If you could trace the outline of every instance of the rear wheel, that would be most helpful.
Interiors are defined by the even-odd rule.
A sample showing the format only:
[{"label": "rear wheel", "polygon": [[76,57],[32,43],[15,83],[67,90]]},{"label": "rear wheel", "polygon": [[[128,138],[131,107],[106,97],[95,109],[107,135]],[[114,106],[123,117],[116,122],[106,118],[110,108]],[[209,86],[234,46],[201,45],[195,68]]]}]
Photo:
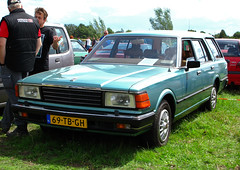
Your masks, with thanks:
[{"label": "rear wheel", "polygon": [[217,100],[217,90],[215,86],[213,86],[211,90],[210,98],[209,99],[206,104],[207,109],[211,111],[215,109],[216,108]]},{"label": "rear wheel", "polygon": [[155,116],[155,117],[152,129],[151,130],[148,135],[148,139],[152,145],[152,146],[157,147],[166,145],[168,141],[171,130],[172,119],[171,116],[171,109],[169,103],[165,100],[163,100]]}]

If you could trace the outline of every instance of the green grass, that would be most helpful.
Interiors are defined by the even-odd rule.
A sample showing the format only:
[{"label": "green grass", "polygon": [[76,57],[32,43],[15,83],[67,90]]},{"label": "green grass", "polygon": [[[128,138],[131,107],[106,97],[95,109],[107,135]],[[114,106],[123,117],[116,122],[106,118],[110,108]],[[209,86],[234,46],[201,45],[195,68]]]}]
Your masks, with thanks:
[{"label": "green grass", "polygon": [[[199,110],[194,112],[175,123],[170,137],[169,142],[166,146],[158,148],[150,148],[144,143],[142,143],[140,137],[126,137],[84,133],[64,131],[58,131],[53,134],[44,134],[40,129],[38,125],[30,124],[28,128],[30,132],[30,136],[10,139],[3,135],[0,135],[0,169],[94,169],[233,169],[240,170],[240,101],[234,100],[218,100],[217,108],[213,112]],[[240,99],[240,89],[226,89],[217,97],[232,99]]]}]

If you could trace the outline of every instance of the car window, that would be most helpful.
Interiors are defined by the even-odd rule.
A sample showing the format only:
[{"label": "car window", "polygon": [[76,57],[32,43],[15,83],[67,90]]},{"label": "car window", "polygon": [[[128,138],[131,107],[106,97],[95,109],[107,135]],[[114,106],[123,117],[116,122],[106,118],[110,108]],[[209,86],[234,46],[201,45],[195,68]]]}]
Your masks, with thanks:
[{"label": "car window", "polygon": [[194,55],[194,54],[191,42],[190,40],[183,40],[182,43],[182,55],[181,66],[186,66],[187,61],[193,61],[195,60]]},{"label": "car window", "polygon": [[196,60],[201,62],[205,62],[207,60],[206,53],[202,45],[201,41],[195,40],[192,41],[192,42],[194,49],[196,57]]},{"label": "car window", "polygon": [[71,41],[74,53],[75,52],[86,52],[86,50],[80,45],[81,44],[76,41]]},{"label": "car window", "polygon": [[177,50],[177,38],[173,37],[172,38],[162,37],[149,37],[137,36],[125,37],[115,36],[111,36],[103,39],[97,47],[93,49],[93,50],[88,57],[84,62],[105,63],[119,63],[126,64],[149,65],[175,66],[176,62]]},{"label": "car window", "polygon": [[207,38],[209,39],[206,39],[208,45],[211,51],[213,57],[216,58],[223,58],[223,57],[218,49],[217,45],[213,39]]},{"label": "car window", "polygon": [[62,36],[61,40],[59,42],[59,49],[57,51],[52,48],[52,45],[50,48],[49,54],[64,53],[68,51],[69,51],[69,46],[64,30],[61,28],[54,28],[57,36],[60,37],[58,36]]},{"label": "car window", "polygon": [[240,56],[239,47],[240,49],[238,41],[228,40],[217,40],[218,43],[224,56],[229,56],[233,57]]}]

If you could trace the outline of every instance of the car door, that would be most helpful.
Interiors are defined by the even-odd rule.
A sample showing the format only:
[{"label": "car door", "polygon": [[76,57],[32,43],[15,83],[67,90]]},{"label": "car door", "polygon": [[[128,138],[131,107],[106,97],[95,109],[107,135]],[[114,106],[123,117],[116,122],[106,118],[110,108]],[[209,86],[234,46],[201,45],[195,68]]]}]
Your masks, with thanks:
[{"label": "car door", "polygon": [[[190,68],[186,70],[185,71],[186,80],[185,93],[184,98],[183,96],[184,102],[181,102],[182,108],[183,109],[189,109],[195,106],[195,104],[199,102],[203,97],[201,97],[201,92],[204,86],[203,80],[203,76],[201,67],[197,67],[199,68]],[[189,40],[183,40],[182,43],[182,59],[181,66],[186,66],[188,61],[196,61],[195,51],[194,51],[192,42],[189,38]]]},{"label": "car door", "polygon": [[227,78],[227,64],[228,63],[224,62],[223,63],[224,57],[221,52],[219,47],[216,42],[213,38],[206,38],[206,42],[209,48],[208,47],[209,51],[209,54],[210,52],[212,60],[214,63],[214,70],[216,75],[218,73],[220,77],[219,76],[220,80],[221,81],[225,81]]},{"label": "car door", "polygon": [[66,35],[66,32],[64,28],[55,26],[53,27],[55,31],[57,36],[62,36],[61,40],[59,42],[59,46],[57,50],[54,50],[51,45],[51,47],[49,53],[49,69],[53,69],[62,67],[66,66],[73,65],[73,51],[69,49],[72,49],[71,46],[68,35]]},{"label": "car door", "polygon": [[207,49],[206,45],[205,45],[203,40],[201,39],[194,39],[196,40],[192,40],[192,42],[195,52],[196,60],[199,61],[200,61],[201,69],[199,72],[200,76],[201,76],[202,84],[203,89],[202,90],[203,97],[206,97],[210,94],[206,91],[209,89],[210,89],[214,82],[213,83],[215,69],[217,68],[217,65],[213,62],[211,57],[209,53],[207,53],[206,49]]}]

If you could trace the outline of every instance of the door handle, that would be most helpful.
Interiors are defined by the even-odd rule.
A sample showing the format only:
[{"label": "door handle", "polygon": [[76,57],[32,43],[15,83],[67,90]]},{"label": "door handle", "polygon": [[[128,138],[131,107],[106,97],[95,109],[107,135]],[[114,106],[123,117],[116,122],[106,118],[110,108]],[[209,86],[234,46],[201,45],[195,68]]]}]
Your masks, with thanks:
[{"label": "door handle", "polygon": [[197,71],[197,75],[200,75],[201,73],[201,71]]},{"label": "door handle", "polygon": [[55,61],[56,62],[60,62],[60,58],[56,58]]}]

